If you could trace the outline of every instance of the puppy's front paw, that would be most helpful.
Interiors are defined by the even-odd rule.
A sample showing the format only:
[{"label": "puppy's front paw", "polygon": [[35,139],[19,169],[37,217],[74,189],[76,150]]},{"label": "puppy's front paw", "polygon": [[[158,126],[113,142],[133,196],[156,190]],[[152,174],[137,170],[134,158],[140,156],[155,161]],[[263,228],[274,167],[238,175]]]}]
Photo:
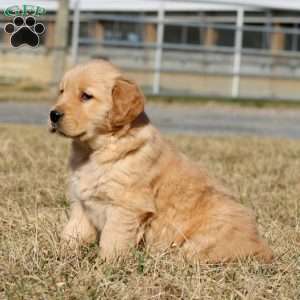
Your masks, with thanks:
[{"label": "puppy's front paw", "polygon": [[108,262],[112,262],[118,258],[117,254],[115,253],[110,252],[100,248],[100,258],[105,261]]},{"label": "puppy's front paw", "polygon": [[63,231],[61,235],[61,241],[63,245],[69,248],[75,248],[80,245],[81,241],[80,243],[79,235],[73,230],[69,230],[71,229],[67,226],[66,226]]},{"label": "puppy's front paw", "polygon": [[64,229],[61,235],[61,238],[64,243],[68,244],[73,247],[80,244],[88,244],[94,242],[97,238],[97,232],[95,228],[82,218],[80,223],[72,221],[69,222]]}]

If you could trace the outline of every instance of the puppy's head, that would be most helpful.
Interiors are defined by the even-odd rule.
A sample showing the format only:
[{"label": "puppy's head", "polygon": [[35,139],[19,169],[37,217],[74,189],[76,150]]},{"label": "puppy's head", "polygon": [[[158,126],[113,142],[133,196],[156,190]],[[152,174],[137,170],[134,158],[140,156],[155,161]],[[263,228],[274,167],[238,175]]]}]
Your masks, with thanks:
[{"label": "puppy's head", "polygon": [[106,133],[116,131],[135,120],[144,110],[144,97],[142,93],[135,83],[124,78],[118,69],[106,61],[98,60],[100,61],[93,61],[83,65],[78,65],[66,73],[60,84],[60,94],[57,102],[50,112],[49,118],[50,130],[72,138],[91,138],[98,134]]}]

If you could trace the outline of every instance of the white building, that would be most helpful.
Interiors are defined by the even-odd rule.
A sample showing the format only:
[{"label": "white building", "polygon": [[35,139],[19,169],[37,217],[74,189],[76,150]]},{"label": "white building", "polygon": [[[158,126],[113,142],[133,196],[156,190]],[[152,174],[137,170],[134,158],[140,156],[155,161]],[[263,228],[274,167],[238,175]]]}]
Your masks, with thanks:
[{"label": "white building", "polygon": [[[136,76],[146,90],[166,93],[218,95],[232,96],[294,98],[300,94],[294,89],[300,77],[300,0],[294,0],[188,0],[184,1],[174,0],[79,0],[70,0],[70,10],[74,11],[78,3],[80,10],[79,46],[79,59],[83,60],[92,57],[104,57],[116,63]],[[47,30],[42,39],[42,48],[51,50],[53,46],[55,21],[55,12],[59,8],[56,0],[24,1],[18,3],[38,5],[46,9],[47,14],[38,18],[46,25]],[[0,2],[0,11],[16,4],[16,0],[5,0]],[[9,37],[2,32],[0,38],[3,47],[9,48]],[[73,17],[70,13],[69,46],[72,42]],[[10,18],[1,15],[2,25]],[[174,86],[174,78],[182,75],[176,82],[177,90]],[[257,82],[262,87],[257,89]]]},{"label": "white building", "polygon": [[[79,0],[81,15],[81,37],[86,38],[94,38],[99,42],[121,41],[136,42],[154,42],[156,38],[156,15],[163,5],[166,23],[164,35],[164,42],[174,44],[184,44],[227,47],[234,47],[234,40],[236,17],[236,11],[242,7],[245,11],[244,22],[248,29],[244,33],[243,44],[244,48],[255,49],[273,49],[291,51],[300,51],[300,44],[297,31],[300,25],[300,0],[287,0],[283,1],[273,0],[197,0],[183,1],[171,0],[167,1],[151,0]],[[3,0],[0,4],[0,10],[4,10],[11,5],[29,4],[42,6],[46,9],[47,15],[43,17],[48,29],[44,37],[45,45],[50,47],[53,43],[54,14],[58,7],[58,2],[54,0],[24,1]],[[262,30],[273,29],[278,30],[272,35],[268,34]],[[73,9],[77,0],[70,0],[70,9]],[[2,24],[8,19],[1,14]],[[1,32],[0,39],[5,40],[3,32]],[[285,35],[281,29],[287,29]],[[141,18],[146,24],[141,25]],[[132,23],[128,19],[132,18]]]}]

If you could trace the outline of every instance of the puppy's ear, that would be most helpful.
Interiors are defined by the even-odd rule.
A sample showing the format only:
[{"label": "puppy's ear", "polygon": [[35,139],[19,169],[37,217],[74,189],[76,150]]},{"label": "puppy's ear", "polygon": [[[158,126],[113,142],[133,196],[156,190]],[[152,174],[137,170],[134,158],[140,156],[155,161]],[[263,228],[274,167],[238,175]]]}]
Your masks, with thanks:
[{"label": "puppy's ear", "polygon": [[112,127],[120,127],[130,123],[141,113],[144,111],[144,104],[145,100],[144,96],[138,87],[135,83],[126,79],[119,77],[116,81],[112,91],[112,97],[113,105],[111,115]]}]

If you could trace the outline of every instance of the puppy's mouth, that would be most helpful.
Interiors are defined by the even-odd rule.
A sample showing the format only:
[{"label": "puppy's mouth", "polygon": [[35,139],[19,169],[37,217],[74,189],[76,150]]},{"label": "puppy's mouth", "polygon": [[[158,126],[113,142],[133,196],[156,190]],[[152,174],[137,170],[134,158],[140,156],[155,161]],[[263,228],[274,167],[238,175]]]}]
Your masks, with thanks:
[{"label": "puppy's mouth", "polygon": [[50,132],[52,133],[56,133],[64,137],[70,138],[74,139],[82,137],[85,133],[86,132],[79,133],[81,134],[71,135],[67,134],[60,129],[57,125],[58,124],[52,123],[51,124],[51,125],[49,129]]},{"label": "puppy's mouth", "polygon": [[56,123],[50,122],[49,130],[51,133],[55,133],[58,129],[58,127]]}]

